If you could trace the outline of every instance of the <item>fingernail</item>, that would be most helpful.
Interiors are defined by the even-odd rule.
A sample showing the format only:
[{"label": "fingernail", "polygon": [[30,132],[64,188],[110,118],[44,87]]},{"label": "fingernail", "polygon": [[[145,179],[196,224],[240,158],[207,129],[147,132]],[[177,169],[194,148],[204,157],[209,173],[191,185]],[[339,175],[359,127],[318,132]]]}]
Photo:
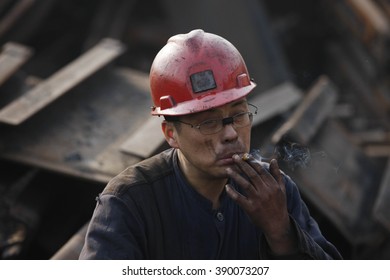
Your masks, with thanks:
[{"label": "fingernail", "polygon": [[240,159],[239,155],[238,154],[234,154],[233,157],[233,158],[237,160]]}]

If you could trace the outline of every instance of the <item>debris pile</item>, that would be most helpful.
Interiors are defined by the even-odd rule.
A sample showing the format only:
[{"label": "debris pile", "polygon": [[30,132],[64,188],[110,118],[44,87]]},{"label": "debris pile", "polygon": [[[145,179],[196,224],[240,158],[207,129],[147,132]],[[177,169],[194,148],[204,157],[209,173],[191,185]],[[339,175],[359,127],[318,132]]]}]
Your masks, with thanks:
[{"label": "debris pile", "polygon": [[[3,171],[0,176],[0,258],[74,258],[83,239],[84,226],[92,212],[94,197],[107,181],[126,167],[168,147],[160,132],[160,120],[149,116],[150,105],[148,73],[153,58],[171,35],[199,28],[219,34],[233,43],[243,55],[252,77],[259,85],[249,100],[260,108],[253,125],[252,144],[263,160],[273,157],[278,158],[285,171],[295,180],[324,232],[339,247],[345,258],[390,258],[390,212],[386,203],[390,196],[390,82],[390,5],[384,0],[299,1],[290,4],[280,0],[252,0],[241,2],[231,0],[195,1],[152,0],[147,2],[136,0],[63,1],[55,0],[4,0],[0,4],[0,164]],[[28,206],[21,198],[27,193],[36,193],[43,189],[36,184],[50,185],[65,177],[76,181],[86,195],[77,200],[65,188],[51,193],[59,192],[73,211],[62,213],[49,196],[44,194]],[[50,235],[41,235],[46,220],[57,220],[70,213],[80,212],[86,211],[72,222],[63,223],[61,231],[67,235],[57,236],[52,230]]]}]

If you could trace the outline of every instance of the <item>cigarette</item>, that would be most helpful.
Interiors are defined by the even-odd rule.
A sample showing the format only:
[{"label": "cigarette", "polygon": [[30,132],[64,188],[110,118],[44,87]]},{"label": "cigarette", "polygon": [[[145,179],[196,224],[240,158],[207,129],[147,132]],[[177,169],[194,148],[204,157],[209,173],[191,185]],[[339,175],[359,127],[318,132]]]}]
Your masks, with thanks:
[{"label": "cigarette", "polygon": [[250,159],[250,154],[248,153],[244,153],[242,156],[242,160],[247,161]]}]

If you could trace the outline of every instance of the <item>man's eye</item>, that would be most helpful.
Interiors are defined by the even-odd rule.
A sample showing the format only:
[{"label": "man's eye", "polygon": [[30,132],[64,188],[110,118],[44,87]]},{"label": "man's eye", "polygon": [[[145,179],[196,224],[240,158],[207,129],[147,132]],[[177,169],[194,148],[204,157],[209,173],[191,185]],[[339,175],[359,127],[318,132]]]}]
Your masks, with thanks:
[{"label": "man's eye", "polygon": [[249,115],[245,112],[243,113],[242,113],[235,115],[234,120],[236,122],[240,122],[245,120],[248,116]]},{"label": "man's eye", "polygon": [[218,120],[207,120],[203,122],[202,121],[201,126],[209,128],[209,127],[213,127],[217,125],[218,124]]}]

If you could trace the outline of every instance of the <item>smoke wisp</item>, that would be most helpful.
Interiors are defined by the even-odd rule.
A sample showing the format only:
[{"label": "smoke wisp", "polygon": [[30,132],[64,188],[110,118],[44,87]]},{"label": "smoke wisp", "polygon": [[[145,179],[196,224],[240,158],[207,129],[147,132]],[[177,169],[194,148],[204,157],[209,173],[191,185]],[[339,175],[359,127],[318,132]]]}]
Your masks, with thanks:
[{"label": "smoke wisp", "polygon": [[275,158],[279,161],[286,163],[289,169],[293,170],[297,168],[306,168],[315,160],[323,160],[327,158],[327,154],[323,151],[315,152],[310,151],[309,147],[297,143],[285,141],[281,141],[274,147],[273,154],[269,157],[265,157],[261,155],[260,149],[253,149],[250,153],[255,160],[264,162],[269,161],[273,158]]}]

